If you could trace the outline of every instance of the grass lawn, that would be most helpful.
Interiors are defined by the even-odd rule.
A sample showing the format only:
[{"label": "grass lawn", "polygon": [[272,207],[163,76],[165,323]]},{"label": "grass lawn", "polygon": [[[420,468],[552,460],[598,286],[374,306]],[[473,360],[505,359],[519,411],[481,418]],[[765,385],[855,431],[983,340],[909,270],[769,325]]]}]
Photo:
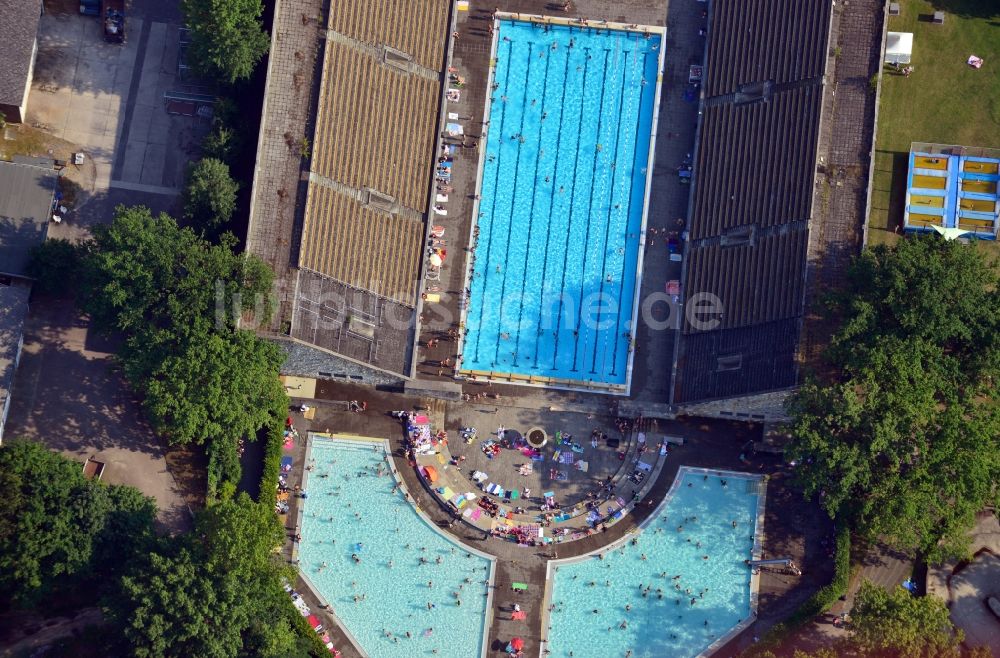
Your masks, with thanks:
[{"label": "grass lawn", "polygon": [[[896,241],[894,229],[901,224],[904,207],[907,158],[911,141],[1000,148],[1000,0],[900,0],[901,16],[889,17],[888,31],[914,33],[912,64],[914,71],[908,78],[884,69],[877,133],[873,196],[869,227],[869,243],[874,244]],[[972,53],[986,60],[979,70],[967,66],[966,61]],[[944,25],[933,24],[929,19],[936,9],[946,12]]]}]

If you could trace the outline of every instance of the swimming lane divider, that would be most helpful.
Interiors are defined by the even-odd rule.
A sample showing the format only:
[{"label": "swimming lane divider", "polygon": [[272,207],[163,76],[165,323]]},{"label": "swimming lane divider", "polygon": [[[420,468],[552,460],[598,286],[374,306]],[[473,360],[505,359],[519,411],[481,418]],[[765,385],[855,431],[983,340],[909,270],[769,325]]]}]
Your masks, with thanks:
[{"label": "swimming lane divider", "polygon": [[[536,327],[541,327],[542,314],[545,306],[544,301],[544,292],[549,259],[549,247],[552,234],[551,225],[552,210],[554,203],[562,134],[563,130],[561,126],[563,113],[565,107],[566,83],[568,76],[570,61],[570,53],[568,49],[564,49],[566,53],[566,58],[563,77],[562,92],[559,107],[559,127],[557,133],[554,167],[551,181],[549,199],[549,212],[547,224],[549,228],[546,232],[545,248],[540,292],[541,296]],[[533,368],[538,368],[538,360],[541,341],[536,336],[535,351],[533,362]]]},{"label": "swimming lane divider", "polygon": [[[572,201],[575,191],[579,158],[579,145],[578,143],[574,159],[571,190],[565,246],[563,269],[560,286],[559,307],[557,315],[557,320],[552,369],[556,370],[559,346],[558,334],[561,327],[562,313],[565,287],[566,267],[568,256],[568,246],[571,233],[574,205]],[[586,55],[583,69],[582,86],[577,132],[578,135],[583,123],[584,101],[586,91],[590,57],[590,48],[583,48]]]},{"label": "swimming lane divider", "polygon": [[[510,215],[507,223],[508,229],[508,235],[504,251],[503,267],[509,262],[511,234],[516,197],[516,182],[518,178],[522,150],[520,141],[523,137],[525,106],[527,99],[527,94],[523,95],[521,116],[517,132],[518,144],[513,177],[515,184],[511,192]],[[498,311],[498,320],[502,320],[503,314],[503,302],[505,295],[508,271],[504,270],[501,277],[501,286]],[[527,88],[527,82],[530,72],[534,42],[528,42],[527,62],[522,90]],[[502,336],[498,334],[495,346],[493,365],[495,370]],[[500,139],[504,139],[504,134],[501,132]],[[493,191],[496,197],[496,190]]]},{"label": "swimming lane divider", "polygon": [[[608,208],[607,219],[604,223],[605,227],[604,246],[601,269],[600,295],[603,300],[607,262],[607,255],[611,221],[611,216],[614,208],[612,203],[614,186],[612,185],[612,193],[608,199]],[[618,107],[616,115],[616,124],[620,125],[625,94],[629,52],[623,52],[623,58],[621,88],[618,100]],[[620,137],[621,131],[616,128],[615,135],[615,145],[612,162],[616,167],[611,171],[617,173],[617,161],[621,141]],[[596,360],[598,349],[598,342],[595,337],[590,374],[596,374]],[[600,324],[602,304],[599,308],[596,324]],[[617,341],[618,324],[614,326],[615,335],[613,340]],[[626,226],[629,209],[626,207]],[[612,173],[612,183],[614,179],[614,173]],[[617,303],[620,307],[620,298]],[[619,278],[624,279],[624,275]]]},{"label": "swimming lane divider", "polygon": [[[576,328],[574,332],[574,341],[573,364],[570,372],[577,372],[577,363],[579,356],[579,336],[582,319],[582,305],[584,293],[584,288],[583,284],[586,272],[587,258],[589,251],[589,241],[591,228],[593,223],[592,218],[594,195],[594,186],[597,169],[597,162],[601,152],[595,145],[591,170],[590,193],[588,197],[588,208],[581,274],[579,298]],[[600,141],[604,114],[603,107],[605,92],[605,83],[607,76],[609,49],[604,49],[604,58],[601,77],[600,98],[598,105],[598,122],[595,139]],[[595,143],[600,145],[599,141]]]},{"label": "swimming lane divider", "polygon": [[[537,194],[538,165],[541,158],[540,152],[541,138],[544,122],[538,121],[538,136],[539,150],[536,156],[531,189],[531,201],[528,215],[529,221],[525,248],[524,269],[525,274],[521,278],[521,292],[518,307],[518,319],[516,327],[512,365],[516,368],[519,349],[519,344],[521,329],[521,324],[524,308],[524,294],[531,241],[532,230],[535,223],[534,216],[535,201]],[[548,88],[548,78],[550,57],[546,57],[543,78],[543,91],[541,100],[540,111],[544,112],[546,95]]]},{"label": "swimming lane divider", "polygon": [[[617,351],[620,341],[613,341],[612,369],[609,374],[616,377],[617,361]],[[634,141],[636,145],[636,151],[633,155],[633,168],[635,165],[635,159],[638,155],[638,138],[642,122],[636,121]],[[648,84],[640,87],[639,104],[639,113],[642,113],[643,96],[647,88],[653,85]],[[629,187],[628,200],[626,208],[631,209],[631,202],[635,183],[634,177]],[[619,303],[616,324],[616,332],[621,328],[621,315],[622,305]],[[630,222],[626,220],[624,228],[624,241],[627,250],[629,226]],[[624,281],[624,275],[619,284],[619,298],[621,297]],[[637,332],[635,327],[631,327],[630,332],[633,341]],[[645,53],[643,57],[643,72],[645,69],[645,60],[649,54]],[[639,259],[644,257],[644,253],[637,253],[637,265]],[[637,237],[637,250],[641,248],[641,240]],[[633,300],[633,307],[637,300]]]}]

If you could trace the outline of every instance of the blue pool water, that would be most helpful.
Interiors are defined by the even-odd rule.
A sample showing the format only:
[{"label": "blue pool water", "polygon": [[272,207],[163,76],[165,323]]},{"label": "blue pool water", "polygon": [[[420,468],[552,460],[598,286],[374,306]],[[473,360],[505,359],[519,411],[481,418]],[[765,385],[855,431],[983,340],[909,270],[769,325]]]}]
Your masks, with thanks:
[{"label": "blue pool water", "polygon": [[548,641],[553,657],[578,656],[624,656],[629,649],[633,658],[694,657],[751,614],[750,570],[743,561],[751,558],[756,524],[757,482],[728,474],[721,477],[696,471],[681,472],[672,497],[638,537],[635,545],[627,543],[598,557],[559,567],[555,574]]},{"label": "blue pool water", "polygon": [[496,38],[496,61],[479,201],[479,231],[466,321],[467,333],[462,368],[622,385],[626,380],[650,140],[657,84],[660,35],[635,33],[500,20]]},{"label": "blue pool water", "polygon": [[[314,438],[311,455],[316,465],[309,478],[304,510],[300,559],[302,572],[325,597],[340,619],[369,655],[380,658],[434,656],[441,658],[466,658],[479,655],[484,631],[490,561],[461,549],[429,526],[399,492],[393,493],[394,480],[383,447],[332,439]],[[357,553],[361,563],[354,563],[353,554]],[[386,475],[376,475],[381,465]],[[454,592],[460,593],[458,606]]]}]

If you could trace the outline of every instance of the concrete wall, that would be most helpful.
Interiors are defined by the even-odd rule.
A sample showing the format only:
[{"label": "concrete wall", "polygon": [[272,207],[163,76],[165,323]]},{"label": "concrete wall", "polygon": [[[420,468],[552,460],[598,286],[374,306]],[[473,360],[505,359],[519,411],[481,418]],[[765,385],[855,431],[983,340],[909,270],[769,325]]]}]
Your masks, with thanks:
[{"label": "concrete wall", "polygon": [[20,105],[4,104],[0,103],[0,111],[5,115],[5,120],[9,123],[21,123],[25,122],[28,99],[32,83],[34,70],[38,49],[38,42],[36,38],[33,44],[32,54],[29,66],[29,71],[25,82],[25,86]]}]

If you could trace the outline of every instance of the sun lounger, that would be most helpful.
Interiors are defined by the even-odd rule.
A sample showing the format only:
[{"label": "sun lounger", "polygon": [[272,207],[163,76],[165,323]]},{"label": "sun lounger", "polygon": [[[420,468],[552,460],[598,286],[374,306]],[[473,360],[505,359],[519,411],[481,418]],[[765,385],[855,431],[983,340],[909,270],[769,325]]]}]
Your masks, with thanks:
[{"label": "sun lounger", "polygon": [[511,587],[512,591],[528,591],[528,584],[520,582],[512,582]]}]

